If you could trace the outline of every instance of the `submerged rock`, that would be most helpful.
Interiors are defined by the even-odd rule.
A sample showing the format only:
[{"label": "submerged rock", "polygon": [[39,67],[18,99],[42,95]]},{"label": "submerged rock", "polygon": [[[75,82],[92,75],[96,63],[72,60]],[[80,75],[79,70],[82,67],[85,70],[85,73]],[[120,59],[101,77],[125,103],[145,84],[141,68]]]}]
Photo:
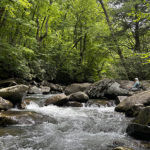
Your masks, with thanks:
[{"label": "submerged rock", "polygon": [[83,92],[78,92],[71,94],[69,97],[69,101],[75,101],[83,103],[81,102],[87,102],[89,99],[88,95]]},{"label": "submerged rock", "polygon": [[26,93],[28,89],[28,86],[24,85],[18,85],[14,86],[6,88],[0,89],[0,96],[3,97],[3,98],[8,100],[13,103],[14,106],[17,105],[19,106],[20,105],[22,100]]},{"label": "submerged rock", "polygon": [[42,115],[35,112],[27,111],[4,111],[6,112],[1,112],[0,115],[0,125],[3,126],[18,124],[35,125],[33,124],[41,123],[45,121],[47,121],[53,123],[57,123],[57,121],[55,119],[48,117]]},{"label": "submerged rock", "polygon": [[68,101],[68,97],[64,94],[60,94],[53,96],[49,98],[45,101],[45,106],[53,104],[54,105],[60,106],[64,106]]},{"label": "submerged rock", "polygon": [[147,107],[140,111],[139,115],[134,119],[132,123],[128,125],[127,130],[126,130],[129,135],[134,137],[138,139],[146,140],[150,140],[150,106]]},{"label": "submerged rock", "polygon": [[79,92],[83,92],[88,88],[90,88],[88,87],[92,84],[88,83],[75,83],[73,84],[72,84],[66,87],[65,90],[65,94],[67,95],[71,95],[69,94],[75,93],[81,91]]},{"label": "submerged rock", "polygon": [[140,106],[140,107],[142,106],[146,106],[150,105],[150,91],[145,91],[140,93],[139,93],[129,97],[123,100],[120,104],[116,106],[115,110],[119,112],[126,112],[131,109],[135,106],[136,108],[136,106]]},{"label": "submerged rock", "polygon": [[118,96],[128,96],[130,95],[129,91],[120,87],[120,84],[111,79],[103,79],[105,80],[101,80],[91,85],[91,87],[87,90],[87,94],[88,94],[90,98],[96,98],[94,99],[101,98],[105,97],[113,99],[117,97]]},{"label": "submerged rock", "polygon": [[7,110],[13,107],[13,105],[10,101],[6,100],[1,97],[0,98],[0,110]]}]

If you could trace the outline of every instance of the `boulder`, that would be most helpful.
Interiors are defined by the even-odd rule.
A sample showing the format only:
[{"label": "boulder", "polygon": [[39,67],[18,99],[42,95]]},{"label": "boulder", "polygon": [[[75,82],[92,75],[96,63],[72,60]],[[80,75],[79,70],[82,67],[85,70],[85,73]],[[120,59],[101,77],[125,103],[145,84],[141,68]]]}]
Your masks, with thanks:
[{"label": "boulder", "polygon": [[144,144],[144,147],[148,150],[150,149],[150,142],[148,141],[142,141],[143,142],[141,142],[143,146]]},{"label": "boulder", "polygon": [[90,98],[92,98],[96,99],[106,97],[112,99],[116,98],[118,96],[128,96],[130,95],[129,91],[120,87],[120,84],[111,79],[103,79],[105,80],[101,80],[91,85],[91,86],[86,92]]},{"label": "boulder", "polygon": [[131,124],[128,125],[127,130],[126,130],[129,135],[134,137],[138,139],[145,140],[150,140],[150,106],[147,106],[147,107],[140,111],[140,112],[137,117],[133,120]]},{"label": "boulder", "polygon": [[129,135],[137,139],[144,140],[150,140],[150,126],[143,125],[135,123],[130,123],[132,124],[129,124],[126,131],[128,135]]},{"label": "boulder", "polygon": [[61,85],[57,84],[50,83],[49,86],[52,92],[53,91],[60,93],[61,92],[62,94],[63,90],[63,87]]},{"label": "boulder", "polygon": [[48,121],[54,123],[56,123],[56,120],[52,118],[44,116],[35,112],[29,111],[7,111],[3,112],[0,112],[0,125],[3,126],[18,124],[35,125],[33,124],[41,123],[45,121],[47,122]]},{"label": "boulder", "polygon": [[90,88],[88,87],[92,84],[88,83],[75,83],[73,84],[72,84],[66,87],[65,90],[65,94],[67,95],[71,95],[69,94],[75,93],[81,91],[82,92],[86,90],[88,88]]},{"label": "boulder", "polygon": [[140,111],[139,115],[135,118],[133,122],[136,123],[144,125],[150,126],[150,106],[148,106],[146,107]]},{"label": "boulder", "polygon": [[141,104],[136,104],[134,105],[125,112],[125,115],[128,117],[136,117],[143,108],[144,110],[144,106]]},{"label": "boulder", "polygon": [[9,79],[5,80],[1,80],[0,83],[0,88],[3,88],[17,85],[16,81],[13,79]]},{"label": "boulder", "polygon": [[126,112],[131,109],[135,106],[140,106],[141,108],[141,105],[145,106],[150,105],[150,89],[149,91],[145,91],[134,95],[127,98],[123,100],[120,104],[116,106],[115,110],[119,112]]},{"label": "boulder", "polygon": [[116,100],[116,104],[118,104],[122,102],[123,100],[127,98],[127,96],[117,96]]},{"label": "boulder", "polygon": [[132,150],[134,149],[123,147],[117,147],[112,150]]},{"label": "boulder", "polygon": [[73,101],[68,101],[66,105],[66,106],[75,107],[83,107],[83,104],[79,102]]},{"label": "boulder", "polygon": [[120,88],[127,89],[128,90],[134,85],[134,81],[124,80],[116,80],[116,82],[120,84]]},{"label": "boulder", "polygon": [[150,90],[150,80],[144,80],[140,82],[141,84],[142,89],[146,91],[149,90]]},{"label": "boulder", "polygon": [[22,100],[25,96],[26,93],[28,89],[28,86],[24,85],[18,85],[14,86],[6,88],[0,89],[0,96],[3,97],[3,98],[8,100],[13,103],[14,106],[17,105],[20,107]]},{"label": "boulder", "polygon": [[6,100],[1,97],[0,98],[0,110],[7,110],[13,107],[13,105],[10,101]]},{"label": "boulder", "polygon": [[50,92],[50,87],[46,86],[40,86],[42,93],[43,94],[49,94]]},{"label": "boulder", "polygon": [[104,106],[110,107],[114,105],[114,101],[113,100],[109,100],[99,99],[101,100],[97,99],[92,99],[88,100],[88,102],[86,104],[86,106],[95,106],[99,107]]},{"label": "boulder", "polygon": [[60,106],[64,106],[68,101],[68,97],[64,94],[57,94],[59,95],[52,96],[45,101],[45,106],[53,104],[54,105]]},{"label": "boulder", "polygon": [[41,88],[40,88],[36,86],[30,86],[28,92],[28,94],[42,94],[42,92]]},{"label": "boulder", "polygon": [[50,84],[48,81],[44,80],[39,84],[43,86],[48,86],[49,88]]},{"label": "boulder", "polygon": [[83,92],[78,92],[71,94],[69,97],[69,101],[75,101],[83,103],[81,102],[87,102],[89,99],[88,95]]}]

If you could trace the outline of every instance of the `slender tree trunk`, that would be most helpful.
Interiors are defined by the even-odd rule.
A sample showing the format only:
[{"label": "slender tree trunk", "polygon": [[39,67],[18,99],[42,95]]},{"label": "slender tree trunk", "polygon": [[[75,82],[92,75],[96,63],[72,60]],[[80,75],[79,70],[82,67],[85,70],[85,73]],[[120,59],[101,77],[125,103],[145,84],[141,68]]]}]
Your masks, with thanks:
[{"label": "slender tree trunk", "polygon": [[[36,39],[37,39],[37,41],[40,43],[43,41],[44,38],[47,37],[48,34],[48,21],[49,21],[49,16],[47,17],[48,18],[43,20],[43,22],[45,22],[46,19],[45,27],[46,30],[45,33],[42,35],[42,33],[41,32],[43,31],[41,31],[42,29],[40,28],[39,20],[37,16],[36,23],[37,23],[37,33],[36,33]],[[44,23],[41,23],[44,24]],[[43,25],[42,25],[43,26]],[[43,28],[43,27],[42,27]],[[41,29],[41,30],[40,29]],[[41,33],[41,34],[40,33]]]},{"label": "slender tree trunk", "polygon": [[[140,52],[141,51],[140,40],[139,27],[139,21],[137,21],[135,23],[135,36],[134,34],[135,42],[135,50],[136,52]],[[138,3],[135,7],[136,12],[135,19],[137,20],[138,18],[137,14],[138,12]]]},{"label": "slender tree trunk", "polygon": [[2,22],[3,22],[3,18],[5,10],[5,8],[3,7],[1,8],[0,9],[0,27]]},{"label": "slender tree trunk", "polygon": [[86,42],[87,38],[87,34],[85,33],[84,37],[83,46],[83,52],[87,51],[86,50],[86,44],[87,40]]},{"label": "slender tree trunk", "polygon": [[109,18],[107,11],[104,5],[103,0],[98,0],[100,3],[104,12],[106,19],[108,25],[111,32],[111,35],[116,46],[117,52],[120,58],[122,65],[124,68],[126,73],[127,79],[129,79],[129,75],[128,68],[125,62],[125,59],[122,53],[122,50],[121,50],[119,45],[115,36],[114,31]]},{"label": "slender tree trunk", "polygon": [[83,43],[82,30],[82,26],[81,24],[80,31],[81,36],[80,45],[80,55],[79,64],[82,64],[83,60]]},{"label": "slender tree trunk", "polygon": [[135,29],[135,38],[134,36],[135,40],[135,50],[136,52],[140,52],[141,50],[140,42],[139,33],[139,22],[136,22]]}]

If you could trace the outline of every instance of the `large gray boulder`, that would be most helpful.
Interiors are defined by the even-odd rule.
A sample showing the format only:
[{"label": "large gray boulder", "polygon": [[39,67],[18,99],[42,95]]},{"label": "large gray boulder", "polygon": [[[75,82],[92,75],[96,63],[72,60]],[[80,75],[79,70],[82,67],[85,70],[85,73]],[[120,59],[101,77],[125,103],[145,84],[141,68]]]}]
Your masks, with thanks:
[{"label": "large gray boulder", "polygon": [[101,98],[105,97],[110,98],[112,99],[117,97],[118,96],[129,96],[130,94],[128,90],[121,88],[119,83],[115,82],[115,80],[109,79],[103,79],[105,80],[101,80],[91,85],[91,87],[86,91],[89,97],[92,98]]},{"label": "large gray boulder", "polygon": [[75,93],[80,91],[81,92],[85,91],[88,87],[89,89],[89,85],[90,87],[91,83],[75,83],[73,84],[72,84],[66,87],[65,90],[65,94],[67,95],[71,95],[69,94]]},{"label": "large gray boulder", "polygon": [[27,90],[28,90],[28,86],[24,85],[17,85],[15,86],[14,86],[6,88],[0,89],[0,96],[3,97],[3,98],[8,100],[13,103],[14,106],[17,105],[19,106],[20,105],[22,100],[26,94]]},{"label": "large gray boulder", "polygon": [[149,91],[145,91],[131,96],[123,100],[120,104],[116,106],[115,110],[119,112],[126,112],[134,107],[140,106],[138,107],[150,105],[150,89]]},{"label": "large gray boulder", "polygon": [[78,92],[71,94],[69,97],[69,101],[73,101],[82,102],[80,103],[84,102],[84,103],[88,101],[89,99],[88,95],[83,92]]},{"label": "large gray boulder", "polygon": [[49,105],[53,105],[52,104],[54,105],[61,106],[67,105],[66,104],[68,101],[68,97],[64,94],[60,94],[52,96],[45,101],[45,106]]},{"label": "large gray boulder", "polygon": [[56,120],[52,118],[45,116],[44,116],[41,114],[35,113],[37,112],[27,111],[6,111],[4,112],[0,112],[0,126],[5,126],[9,125],[20,124],[33,125],[39,123],[43,123],[45,121],[47,122],[48,121],[52,123],[56,123]]},{"label": "large gray boulder", "polygon": [[0,98],[0,110],[7,110],[13,107],[13,105],[10,101],[6,100],[1,97]]},{"label": "large gray boulder", "polygon": [[129,135],[139,139],[150,140],[150,106],[147,106],[147,107],[140,111],[139,115],[134,119],[132,123],[128,125],[127,130],[126,130]]}]

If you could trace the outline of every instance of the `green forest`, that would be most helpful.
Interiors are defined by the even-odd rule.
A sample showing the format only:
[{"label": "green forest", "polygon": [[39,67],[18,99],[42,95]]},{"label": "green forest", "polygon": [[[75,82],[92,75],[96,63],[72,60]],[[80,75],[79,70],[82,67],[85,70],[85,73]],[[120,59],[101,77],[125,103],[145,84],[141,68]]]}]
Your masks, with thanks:
[{"label": "green forest", "polygon": [[131,80],[136,77],[140,79],[150,79],[150,0],[0,0],[0,79],[15,78],[19,78],[28,81],[36,80],[37,81],[47,80],[59,83],[84,82],[93,82],[104,78],[127,79]]}]

